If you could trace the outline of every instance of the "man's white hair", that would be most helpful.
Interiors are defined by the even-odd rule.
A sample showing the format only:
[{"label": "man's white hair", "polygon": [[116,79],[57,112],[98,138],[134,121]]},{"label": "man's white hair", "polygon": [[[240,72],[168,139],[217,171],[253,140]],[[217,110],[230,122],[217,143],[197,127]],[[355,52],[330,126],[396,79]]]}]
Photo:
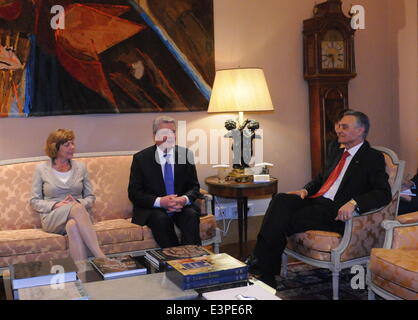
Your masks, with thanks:
[{"label": "man's white hair", "polygon": [[160,116],[156,118],[155,118],[153,122],[153,134],[155,135],[159,129],[160,124],[163,123],[174,123],[172,124],[176,125],[176,122],[174,118],[167,116]]}]

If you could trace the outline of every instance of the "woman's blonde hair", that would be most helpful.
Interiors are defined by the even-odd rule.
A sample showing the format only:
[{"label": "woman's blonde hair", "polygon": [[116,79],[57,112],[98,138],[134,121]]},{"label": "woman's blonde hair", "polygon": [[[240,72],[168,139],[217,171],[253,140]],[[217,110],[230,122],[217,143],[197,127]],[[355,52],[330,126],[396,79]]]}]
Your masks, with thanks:
[{"label": "woman's blonde hair", "polygon": [[46,155],[52,159],[56,159],[58,151],[61,145],[71,140],[74,140],[75,136],[73,131],[69,129],[58,129],[50,133],[46,141],[45,148],[44,148]]}]

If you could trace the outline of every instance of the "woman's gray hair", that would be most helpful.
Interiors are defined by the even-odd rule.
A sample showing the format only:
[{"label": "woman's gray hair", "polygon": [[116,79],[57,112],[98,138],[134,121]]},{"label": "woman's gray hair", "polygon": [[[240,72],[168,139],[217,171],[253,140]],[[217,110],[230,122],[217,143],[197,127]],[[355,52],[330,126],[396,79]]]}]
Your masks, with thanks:
[{"label": "woman's gray hair", "polygon": [[155,118],[153,122],[153,134],[155,135],[159,129],[160,124],[163,123],[174,123],[172,124],[176,125],[176,122],[174,118],[167,116],[160,116],[156,118]]}]

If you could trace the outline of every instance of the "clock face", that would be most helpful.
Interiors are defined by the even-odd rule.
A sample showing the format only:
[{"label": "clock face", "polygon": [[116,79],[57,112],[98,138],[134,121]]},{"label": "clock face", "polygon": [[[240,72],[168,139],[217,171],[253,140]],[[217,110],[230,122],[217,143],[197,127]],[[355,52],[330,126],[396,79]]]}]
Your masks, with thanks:
[{"label": "clock face", "polygon": [[324,40],[321,43],[322,69],[345,69],[345,52],[344,41],[339,40],[335,41]]}]

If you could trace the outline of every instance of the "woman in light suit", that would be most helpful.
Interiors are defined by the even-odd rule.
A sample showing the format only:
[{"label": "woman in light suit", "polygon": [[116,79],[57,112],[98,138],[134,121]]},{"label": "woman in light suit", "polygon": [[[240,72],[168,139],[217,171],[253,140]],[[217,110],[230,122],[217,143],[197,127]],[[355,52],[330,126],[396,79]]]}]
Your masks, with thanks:
[{"label": "woman in light suit", "polygon": [[104,258],[105,256],[99,246],[97,236],[93,228],[88,210],[92,208],[95,198],[85,165],[83,163],[72,160],[75,148],[73,131],[66,129],[57,129],[50,134],[46,142],[45,151],[51,160],[40,164],[36,167],[33,178],[31,199],[30,204],[33,209],[40,213],[43,231],[52,233],[68,235],[70,255],[74,261],[87,260],[89,250],[95,257]]}]

